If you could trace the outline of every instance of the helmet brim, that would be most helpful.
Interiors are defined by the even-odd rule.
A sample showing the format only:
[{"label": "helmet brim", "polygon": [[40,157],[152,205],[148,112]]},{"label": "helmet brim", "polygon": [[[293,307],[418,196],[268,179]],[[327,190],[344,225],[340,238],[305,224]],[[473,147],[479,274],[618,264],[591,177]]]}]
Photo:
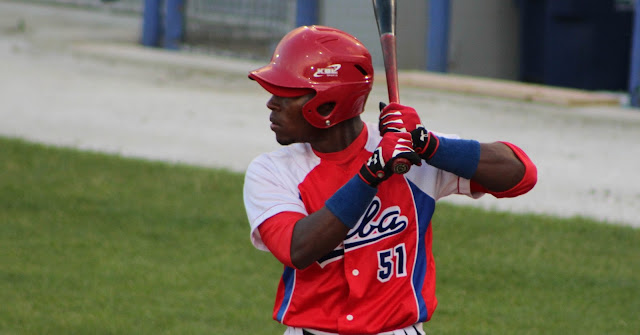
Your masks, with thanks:
[{"label": "helmet brim", "polygon": [[249,78],[257,82],[267,91],[272,94],[276,96],[283,97],[297,97],[306,95],[315,92],[313,89],[307,88],[299,88],[285,87],[272,84],[261,78],[255,73],[258,71],[254,71],[249,74]]}]

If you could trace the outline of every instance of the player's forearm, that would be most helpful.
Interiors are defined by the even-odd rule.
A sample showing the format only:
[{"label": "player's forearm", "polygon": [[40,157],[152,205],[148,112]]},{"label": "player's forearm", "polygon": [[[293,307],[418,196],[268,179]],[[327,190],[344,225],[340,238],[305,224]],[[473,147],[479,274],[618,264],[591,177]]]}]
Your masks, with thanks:
[{"label": "player's forearm", "polygon": [[340,220],[327,209],[325,207],[306,217],[299,220],[294,227],[291,245],[291,260],[293,265],[299,269],[304,269],[331,251],[343,241],[349,230]]},{"label": "player's forearm", "polygon": [[341,187],[325,202],[325,206],[318,211],[296,222],[293,232],[291,247],[291,260],[293,265],[301,270],[331,251],[343,241],[349,230],[355,226],[370,204],[378,190],[377,185],[386,180],[394,173],[391,168],[396,159],[403,158],[415,164],[420,162],[420,158],[411,148],[411,135],[406,132],[399,132],[384,135],[371,157],[363,164],[358,173],[349,180]]},{"label": "player's forearm", "polygon": [[[291,260],[293,265],[301,270],[331,251],[343,241],[349,230],[355,226],[377,192],[377,188],[368,184],[365,180],[372,180],[377,184],[386,178],[377,179],[371,175],[367,177],[361,176],[371,170],[365,163],[358,175],[353,177],[327,200],[324,207],[308,216],[299,220],[294,227],[291,246]],[[379,171],[374,166],[373,171]]]},{"label": "player's forearm", "polygon": [[373,187],[365,182],[365,178],[361,178],[359,174],[352,178],[332,195],[325,203],[324,207],[310,215],[299,220],[294,227],[291,246],[291,261],[296,268],[303,269],[331,251],[343,241],[349,230],[355,226],[377,192],[377,188]]},{"label": "player's forearm", "polygon": [[492,143],[480,143],[481,151],[480,158],[476,172],[471,179],[481,185],[488,190],[496,192],[502,192],[510,189],[517,185],[523,178],[525,173],[525,166],[508,146],[503,143],[497,142]]}]

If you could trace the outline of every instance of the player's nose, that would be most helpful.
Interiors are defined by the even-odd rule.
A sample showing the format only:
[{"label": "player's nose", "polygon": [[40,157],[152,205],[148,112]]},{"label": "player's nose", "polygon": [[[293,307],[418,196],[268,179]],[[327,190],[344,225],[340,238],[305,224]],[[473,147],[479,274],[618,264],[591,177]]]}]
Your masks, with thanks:
[{"label": "player's nose", "polygon": [[270,99],[267,102],[266,107],[271,110],[273,111],[279,108],[280,105],[278,96],[272,95]]}]

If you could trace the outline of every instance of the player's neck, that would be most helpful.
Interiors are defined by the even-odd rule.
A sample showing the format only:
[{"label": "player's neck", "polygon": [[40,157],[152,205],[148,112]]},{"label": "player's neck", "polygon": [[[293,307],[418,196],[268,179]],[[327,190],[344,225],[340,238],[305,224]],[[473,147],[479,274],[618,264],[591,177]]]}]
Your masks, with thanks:
[{"label": "player's neck", "polygon": [[323,130],[322,136],[309,143],[315,151],[326,153],[341,151],[345,149],[359,136],[363,129],[364,123],[359,116],[342,122],[330,128]]}]

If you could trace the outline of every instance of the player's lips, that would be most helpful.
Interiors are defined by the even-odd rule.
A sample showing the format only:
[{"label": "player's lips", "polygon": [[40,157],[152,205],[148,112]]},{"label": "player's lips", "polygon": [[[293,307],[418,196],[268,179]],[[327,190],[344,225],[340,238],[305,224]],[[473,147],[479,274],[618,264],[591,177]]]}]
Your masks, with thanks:
[{"label": "player's lips", "polygon": [[276,131],[277,129],[281,127],[281,126],[274,118],[270,118],[270,123],[271,121],[270,127],[272,131]]}]

